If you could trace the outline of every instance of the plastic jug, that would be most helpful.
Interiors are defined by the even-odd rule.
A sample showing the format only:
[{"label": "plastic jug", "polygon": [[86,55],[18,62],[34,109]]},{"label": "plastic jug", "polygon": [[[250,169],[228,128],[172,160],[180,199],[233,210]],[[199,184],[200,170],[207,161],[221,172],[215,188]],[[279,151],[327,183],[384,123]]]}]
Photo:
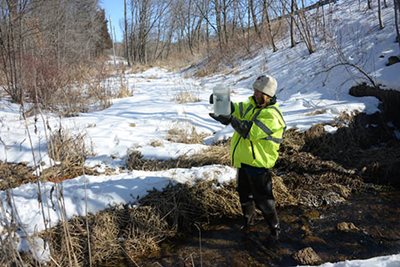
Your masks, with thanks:
[{"label": "plastic jug", "polygon": [[219,85],[213,88],[213,100],[214,114],[218,116],[219,115],[228,115],[231,113],[230,96],[230,89],[226,87]]}]

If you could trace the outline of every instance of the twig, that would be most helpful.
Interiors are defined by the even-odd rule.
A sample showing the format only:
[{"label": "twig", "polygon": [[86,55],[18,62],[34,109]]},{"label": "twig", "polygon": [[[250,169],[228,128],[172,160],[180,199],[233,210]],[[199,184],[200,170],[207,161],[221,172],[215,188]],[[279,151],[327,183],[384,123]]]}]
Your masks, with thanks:
[{"label": "twig", "polygon": [[25,128],[28,135],[29,143],[30,143],[31,151],[35,168],[37,180],[36,181],[38,189],[38,200],[42,215],[45,230],[46,232],[48,228],[47,221],[45,215],[45,210],[42,197],[42,193],[41,184],[39,178],[40,174],[39,173],[39,165],[36,159],[36,158],[33,147],[33,143],[31,134],[29,130],[27,119],[24,110],[24,106],[22,102],[21,107],[21,112],[23,117],[24,123]]},{"label": "twig", "polygon": [[357,70],[366,77],[375,88],[379,88],[378,87],[376,83],[373,79],[373,78],[368,75],[362,68],[355,64],[347,62],[342,62],[331,66],[327,69],[323,71],[316,73],[316,75],[317,75],[324,72],[328,72],[335,68],[339,66],[349,66],[354,68]]},{"label": "twig", "polygon": [[[88,235],[87,240],[88,245],[89,261],[89,266],[91,267],[92,265],[91,245],[90,242],[90,234],[88,218],[88,211],[87,206],[88,208],[87,201],[87,187],[86,178],[84,182],[85,184],[85,219],[87,234]],[[85,173],[82,175],[85,176]],[[84,168],[83,166],[83,170],[84,172]]]},{"label": "twig", "polygon": [[58,264],[54,258],[50,256],[50,260],[57,266],[60,267],[62,266]]},{"label": "twig", "polygon": [[195,225],[199,232],[199,240],[200,256],[200,266],[202,267],[202,241],[201,230],[197,223],[193,224]]},{"label": "twig", "polygon": [[124,248],[120,245],[121,249],[132,263],[136,265],[134,266],[140,267],[132,257],[126,252]]}]

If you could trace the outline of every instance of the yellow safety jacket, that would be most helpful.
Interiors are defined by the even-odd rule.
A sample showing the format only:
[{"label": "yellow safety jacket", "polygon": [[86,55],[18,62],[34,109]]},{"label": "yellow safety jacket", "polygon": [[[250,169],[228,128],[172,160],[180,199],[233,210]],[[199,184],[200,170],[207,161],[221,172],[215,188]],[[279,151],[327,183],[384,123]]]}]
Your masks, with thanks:
[{"label": "yellow safety jacket", "polygon": [[278,151],[283,139],[283,135],[286,125],[278,104],[276,103],[263,108],[258,108],[252,96],[246,102],[234,103],[234,109],[233,116],[240,120],[245,120],[253,122],[249,132],[244,138],[235,131],[231,141],[230,153],[233,167],[241,168],[241,164],[245,164],[256,167],[267,168],[272,168],[275,164],[278,157]]}]

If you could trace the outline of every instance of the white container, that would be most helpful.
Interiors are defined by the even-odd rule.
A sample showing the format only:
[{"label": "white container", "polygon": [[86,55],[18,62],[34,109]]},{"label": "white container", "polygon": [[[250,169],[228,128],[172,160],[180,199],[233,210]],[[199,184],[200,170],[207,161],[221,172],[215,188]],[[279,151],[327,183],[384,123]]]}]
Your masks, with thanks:
[{"label": "white container", "polygon": [[228,115],[231,113],[230,96],[230,89],[225,87],[221,85],[217,85],[217,86],[213,88],[213,100],[214,114],[218,116],[219,115]]}]

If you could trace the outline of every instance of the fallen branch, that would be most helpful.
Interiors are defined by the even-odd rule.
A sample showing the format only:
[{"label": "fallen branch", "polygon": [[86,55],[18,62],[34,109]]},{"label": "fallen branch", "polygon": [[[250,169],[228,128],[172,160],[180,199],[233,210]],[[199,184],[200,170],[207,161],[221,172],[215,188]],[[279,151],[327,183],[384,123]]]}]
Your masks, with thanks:
[{"label": "fallen branch", "polygon": [[329,72],[330,71],[337,67],[342,66],[349,66],[354,68],[362,74],[367,78],[374,88],[379,89],[379,86],[371,76],[359,66],[355,64],[347,62],[341,62],[331,66],[327,69],[320,72],[317,72],[316,75],[323,73]]}]

